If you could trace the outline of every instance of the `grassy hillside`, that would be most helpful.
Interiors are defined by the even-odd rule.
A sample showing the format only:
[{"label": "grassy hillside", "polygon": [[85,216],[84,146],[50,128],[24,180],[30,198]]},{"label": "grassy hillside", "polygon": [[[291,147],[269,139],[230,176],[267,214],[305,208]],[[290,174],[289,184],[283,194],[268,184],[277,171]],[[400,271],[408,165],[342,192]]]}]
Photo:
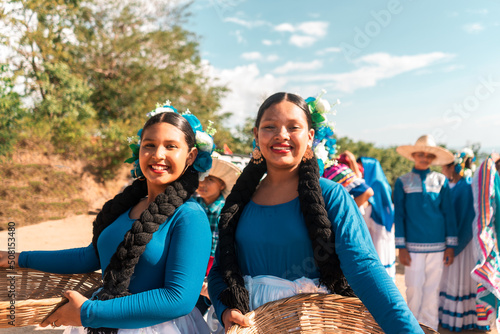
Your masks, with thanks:
[{"label": "grassy hillside", "polygon": [[[63,161],[34,152],[25,151],[4,162],[0,162],[0,230],[5,228],[9,221],[16,222],[16,226],[23,226],[49,220],[59,219],[73,215],[92,213],[98,211],[105,201],[113,197],[127,182],[128,166],[124,166],[115,179],[104,182],[95,180],[94,176],[86,172],[85,163],[80,161]],[[26,163],[26,161],[36,162],[38,163]]]}]

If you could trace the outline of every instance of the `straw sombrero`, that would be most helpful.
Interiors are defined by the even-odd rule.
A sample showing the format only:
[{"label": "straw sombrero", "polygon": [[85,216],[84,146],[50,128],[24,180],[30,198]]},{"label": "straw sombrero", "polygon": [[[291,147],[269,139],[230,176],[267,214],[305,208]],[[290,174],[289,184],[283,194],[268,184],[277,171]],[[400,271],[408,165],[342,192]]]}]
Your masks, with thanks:
[{"label": "straw sombrero", "polygon": [[221,192],[224,198],[227,198],[230,192],[236,181],[241,173],[240,169],[237,166],[230,162],[226,161],[221,158],[217,156],[212,156],[213,159],[212,163],[212,167],[209,171],[209,175],[214,176],[224,181],[226,187]]},{"label": "straw sombrero", "polygon": [[416,152],[422,152],[434,154],[437,157],[432,161],[432,165],[446,165],[453,162],[454,158],[453,154],[449,151],[443,148],[436,145],[434,138],[430,135],[423,135],[416,141],[415,145],[405,145],[397,147],[396,150],[399,154],[412,161],[414,161],[412,154]]}]

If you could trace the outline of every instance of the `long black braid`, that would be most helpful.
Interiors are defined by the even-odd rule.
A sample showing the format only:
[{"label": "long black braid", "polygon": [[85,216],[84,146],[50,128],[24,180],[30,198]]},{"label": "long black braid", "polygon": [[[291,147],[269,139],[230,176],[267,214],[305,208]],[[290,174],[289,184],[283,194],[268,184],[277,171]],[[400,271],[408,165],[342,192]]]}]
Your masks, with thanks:
[{"label": "long black braid", "polygon": [[[134,223],[129,231],[125,234],[124,239],[118,246],[103,274],[103,286],[96,296],[97,300],[107,300],[130,295],[129,286],[135,267],[144,251],[152,236],[167,219],[174,214],[175,210],[188,200],[198,187],[198,172],[190,165],[180,178],[169,184],[163,193],[157,195],[155,199]],[[116,196],[105,204],[102,210],[96,218],[93,229],[93,244],[97,253],[97,241],[100,233],[123,213],[147,195],[147,186],[145,181],[136,180],[133,184],[125,189],[123,193]],[[144,130],[155,123],[166,122],[175,126],[184,132],[189,149],[194,147],[195,140],[194,133],[189,124],[182,116],[174,113],[164,113],[152,117],[145,123]],[[88,333],[92,334],[111,333],[117,333],[118,329],[108,328],[86,328]]]},{"label": "long black braid", "polygon": [[[335,251],[335,236],[332,229],[332,225],[328,217],[319,182],[319,167],[315,157],[299,164],[299,182],[298,186],[299,200],[301,208],[312,244],[314,257],[320,273],[320,283],[326,286],[330,292],[347,296],[355,296],[340,268],[340,262]],[[240,176],[227,199],[219,219],[219,261],[222,275],[227,287],[219,296],[220,301],[229,308],[236,308],[244,314],[249,311],[249,294],[245,287],[243,278],[238,263],[235,245],[235,234],[240,216],[245,206],[249,202],[261,179],[267,171],[265,160],[258,164],[252,159]],[[255,126],[258,127],[263,114],[271,105],[286,100],[296,104],[304,110],[310,127],[312,122],[306,105],[303,99],[293,94],[277,93],[267,99],[260,108]]]}]

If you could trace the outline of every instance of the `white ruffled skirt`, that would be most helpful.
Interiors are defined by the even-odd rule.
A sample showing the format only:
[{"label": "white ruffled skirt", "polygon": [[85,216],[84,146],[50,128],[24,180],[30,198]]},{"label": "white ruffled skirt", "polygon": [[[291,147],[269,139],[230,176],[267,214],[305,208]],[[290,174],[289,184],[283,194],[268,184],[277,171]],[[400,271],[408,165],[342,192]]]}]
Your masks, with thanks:
[{"label": "white ruffled skirt", "polygon": [[[157,325],[135,329],[119,329],[117,334],[135,334],[139,333],[144,334],[161,334],[165,333],[172,334],[190,334],[195,333],[206,334],[211,333],[199,310],[195,307],[192,312],[185,316],[174,319]],[[84,327],[67,327],[63,334],[86,334],[86,331]]]},{"label": "white ruffled skirt", "polygon": [[363,217],[370,233],[372,240],[381,262],[384,267],[391,278],[395,281],[396,273],[396,265],[395,260],[396,259],[395,234],[394,223],[390,232],[388,232],[385,226],[378,224],[371,218],[372,206],[368,205],[362,212]]},{"label": "white ruffled skirt", "polygon": [[439,319],[442,327],[452,331],[459,331],[473,329],[479,329],[483,330],[487,329],[488,323],[483,323],[478,320],[476,309],[476,303],[477,283],[472,279],[470,274],[476,264],[473,253],[473,243],[470,242],[461,253],[454,258],[454,262],[449,266],[444,268],[441,282],[439,306]]}]

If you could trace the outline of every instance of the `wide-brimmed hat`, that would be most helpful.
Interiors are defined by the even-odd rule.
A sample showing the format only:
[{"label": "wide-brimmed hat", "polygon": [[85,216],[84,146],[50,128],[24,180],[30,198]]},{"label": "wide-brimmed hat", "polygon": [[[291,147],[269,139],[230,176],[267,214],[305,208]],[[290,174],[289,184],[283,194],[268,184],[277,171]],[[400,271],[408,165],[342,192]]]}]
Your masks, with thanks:
[{"label": "wide-brimmed hat", "polygon": [[446,165],[454,161],[454,157],[452,153],[446,149],[443,148],[436,145],[434,138],[430,135],[424,135],[416,140],[415,145],[405,145],[397,147],[396,150],[399,154],[412,161],[414,161],[412,154],[416,152],[420,152],[431,153],[437,157],[432,161],[431,165]]},{"label": "wide-brimmed hat", "polygon": [[236,181],[241,173],[240,169],[234,164],[228,161],[223,160],[223,158],[216,155],[212,155],[213,160],[212,163],[212,167],[209,171],[209,175],[214,176],[222,180],[225,184],[225,188],[221,192],[224,198],[227,198],[230,192]]}]

